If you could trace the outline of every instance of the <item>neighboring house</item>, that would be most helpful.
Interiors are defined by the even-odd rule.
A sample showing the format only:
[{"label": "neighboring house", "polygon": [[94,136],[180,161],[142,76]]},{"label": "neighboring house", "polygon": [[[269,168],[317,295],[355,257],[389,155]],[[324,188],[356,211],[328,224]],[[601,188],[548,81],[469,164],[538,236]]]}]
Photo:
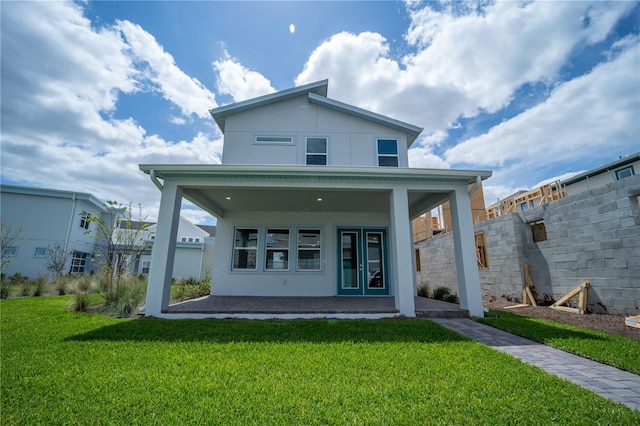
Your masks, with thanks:
[{"label": "neighboring house", "polygon": [[610,183],[636,175],[640,170],[640,152],[632,154],[582,173],[576,175],[562,181],[561,184],[567,196],[573,195],[578,193],[596,188],[602,187]]},{"label": "neighboring house", "polygon": [[[211,255],[206,255],[212,251],[215,237],[215,226],[205,226],[195,225],[183,217],[180,217],[177,235],[174,265],[172,273],[172,278],[176,279],[193,277],[198,280],[205,277],[206,269],[211,268]],[[128,269],[138,275],[148,275],[150,270],[152,249],[156,233],[157,223],[148,223],[143,236],[146,247],[138,259],[131,259],[131,265]]]},{"label": "neighboring house", "polygon": [[146,303],[146,315],[171,317],[163,312],[168,307],[173,260],[179,237],[180,202],[185,198],[217,217],[212,294],[234,296],[393,296],[399,313],[411,317],[415,316],[414,298],[416,290],[411,221],[447,200],[451,203],[456,263],[459,280],[461,306],[475,316],[483,315],[468,185],[478,185],[492,173],[484,171],[409,168],[407,152],[422,130],[418,127],[327,98],[328,81],[324,80],[211,110],[211,114],[224,135],[223,165],[183,165],[149,164],[140,166],[162,193]]},{"label": "neighboring house", "polygon": [[81,274],[94,273],[98,267],[92,262],[95,244],[95,225],[88,220],[90,215],[99,214],[106,223],[113,219],[110,212],[105,209],[102,202],[92,195],[87,193],[7,185],[1,185],[0,190],[0,210],[2,223],[16,229],[21,228],[20,239],[2,255],[14,257],[12,264],[4,271],[8,275],[19,273],[30,278],[49,273],[46,268],[47,258],[47,249],[59,243],[70,255],[66,269],[66,273]]}]

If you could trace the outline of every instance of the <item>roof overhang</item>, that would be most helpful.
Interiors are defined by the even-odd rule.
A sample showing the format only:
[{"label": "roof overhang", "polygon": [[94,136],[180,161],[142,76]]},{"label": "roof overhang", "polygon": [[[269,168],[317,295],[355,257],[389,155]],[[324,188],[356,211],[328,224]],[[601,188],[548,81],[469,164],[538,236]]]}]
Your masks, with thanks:
[{"label": "roof overhang", "polygon": [[407,147],[411,145],[423,130],[422,128],[397,120],[350,105],[328,98],[309,93],[308,96],[310,103],[364,120],[396,130],[407,134]]},{"label": "roof overhang", "polygon": [[640,152],[638,152],[603,165],[593,169],[573,176],[561,182],[562,186],[570,185],[575,183],[595,176],[626,165],[640,160]]},{"label": "roof overhang", "polygon": [[225,131],[226,118],[232,115],[248,111],[259,108],[279,102],[307,95],[311,93],[321,96],[327,96],[328,86],[328,80],[325,79],[320,81],[292,88],[247,100],[212,109],[209,111],[223,134]]},{"label": "roof overhang", "polygon": [[227,211],[335,212],[388,213],[390,208],[390,195],[393,188],[401,187],[407,190],[411,218],[415,217],[445,201],[453,190],[491,177],[491,171],[402,168],[311,166],[247,166],[225,165],[160,165],[146,164],[139,167],[142,171],[157,178],[174,182],[182,188],[183,197],[217,217],[224,217]]}]

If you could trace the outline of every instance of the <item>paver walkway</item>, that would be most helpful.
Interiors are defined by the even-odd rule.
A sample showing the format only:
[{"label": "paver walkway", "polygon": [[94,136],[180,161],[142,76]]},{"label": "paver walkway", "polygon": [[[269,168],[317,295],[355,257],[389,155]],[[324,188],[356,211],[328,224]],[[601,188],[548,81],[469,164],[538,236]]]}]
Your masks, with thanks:
[{"label": "paver walkway", "polygon": [[431,320],[441,325],[500,351],[516,357],[527,363],[538,367],[549,373],[565,379],[594,392],[602,396],[623,404],[633,409],[640,411],[640,376],[589,360],[521,337],[469,319],[435,318]]}]

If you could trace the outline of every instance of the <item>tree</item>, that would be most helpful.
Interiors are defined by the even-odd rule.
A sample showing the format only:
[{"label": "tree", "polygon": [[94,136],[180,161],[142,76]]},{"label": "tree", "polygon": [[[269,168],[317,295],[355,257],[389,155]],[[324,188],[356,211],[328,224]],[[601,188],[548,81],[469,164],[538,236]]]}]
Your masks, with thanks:
[{"label": "tree", "polygon": [[106,285],[106,296],[108,301],[113,301],[117,299],[119,292],[121,279],[125,272],[131,260],[138,259],[147,246],[147,229],[150,224],[143,221],[141,205],[138,205],[138,221],[134,221],[132,204],[125,206],[115,201],[109,201],[103,205],[111,214],[108,220],[97,214],[89,215],[85,212],[81,213],[95,229],[89,228],[85,233],[94,235],[96,242],[96,249],[95,257],[99,259],[98,263],[104,276]]},{"label": "tree", "polygon": [[54,279],[58,279],[63,273],[65,269],[67,263],[70,257],[70,252],[67,252],[64,246],[56,242],[54,245],[47,248],[47,261],[44,266],[52,273]]},{"label": "tree", "polygon": [[13,227],[0,221],[0,273],[4,273],[7,268],[12,264],[15,263],[15,258],[13,254],[9,252],[18,242],[24,239],[22,236],[23,227]]}]

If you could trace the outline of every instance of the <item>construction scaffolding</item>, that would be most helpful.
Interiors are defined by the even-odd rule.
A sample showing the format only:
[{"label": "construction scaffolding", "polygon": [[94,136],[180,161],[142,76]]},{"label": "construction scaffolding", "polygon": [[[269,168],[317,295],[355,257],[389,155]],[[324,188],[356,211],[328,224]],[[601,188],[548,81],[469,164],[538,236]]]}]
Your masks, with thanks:
[{"label": "construction scaffolding", "polygon": [[529,191],[521,191],[513,195],[490,206],[486,210],[487,218],[489,219],[510,213],[521,211],[525,211],[536,206],[547,204],[551,202],[566,197],[559,180],[554,181]]}]

